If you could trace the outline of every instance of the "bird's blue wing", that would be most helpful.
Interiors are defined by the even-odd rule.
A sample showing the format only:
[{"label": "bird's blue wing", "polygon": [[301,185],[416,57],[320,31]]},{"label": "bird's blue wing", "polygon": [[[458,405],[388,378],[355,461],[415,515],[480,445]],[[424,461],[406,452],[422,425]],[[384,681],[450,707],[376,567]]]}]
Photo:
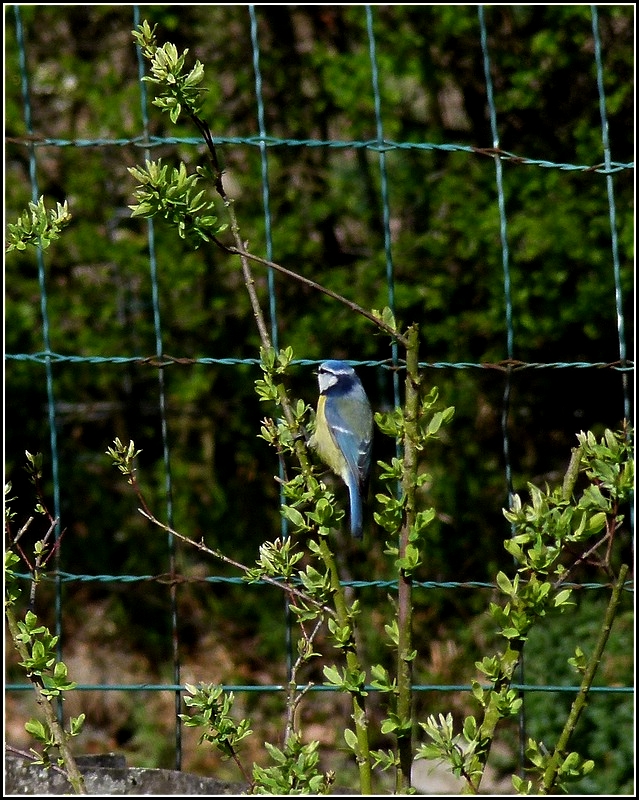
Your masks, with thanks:
[{"label": "bird's blue wing", "polygon": [[325,407],[326,422],[337,446],[343,455],[351,475],[360,487],[366,481],[370,464],[372,432],[372,417],[369,405],[365,395],[352,394],[327,399]]},{"label": "bird's blue wing", "polygon": [[352,535],[356,538],[362,538],[363,517],[362,504],[362,491],[367,478],[370,462],[372,431],[372,415],[368,401],[363,392],[352,391],[347,394],[327,398],[324,410],[327,427],[336,446],[343,458],[343,468],[339,471],[348,488],[350,500],[350,523]]}]

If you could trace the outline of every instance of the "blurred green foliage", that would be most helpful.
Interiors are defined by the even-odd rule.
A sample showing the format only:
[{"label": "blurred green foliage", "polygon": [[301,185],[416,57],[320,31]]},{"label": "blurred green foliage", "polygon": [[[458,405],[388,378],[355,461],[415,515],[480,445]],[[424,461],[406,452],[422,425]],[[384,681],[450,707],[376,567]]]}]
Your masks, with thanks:
[{"label": "blurred green foliage", "polygon": [[[634,742],[628,731],[632,728],[634,716],[632,695],[625,693],[610,693],[593,691],[590,696],[587,708],[571,742],[571,748],[595,760],[595,770],[571,789],[578,794],[628,793],[634,790]],[[566,653],[574,652],[577,645],[588,654],[594,646],[605,610],[606,598],[597,598],[586,592],[581,595],[577,615],[555,615],[532,630],[525,651],[527,681],[554,686],[577,685],[581,678],[567,662]],[[613,631],[594,686],[622,686],[634,667],[634,620],[632,596],[627,592],[613,627]],[[542,740],[549,746],[556,741],[567,717],[573,697],[572,692],[532,692],[526,695],[525,708],[528,735]]]},{"label": "blurred green foliage", "polygon": [[[494,162],[477,153],[405,149],[387,151],[396,316],[404,324],[419,323],[426,362],[496,362],[507,357],[503,274]],[[36,146],[38,191],[50,204],[67,201],[74,221],[44,254],[51,349],[65,355],[147,357],[157,353],[146,221],[130,217],[135,182],[126,169],[144,163],[145,148],[135,145]],[[536,362],[614,362],[620,357],[605,175],[503,163],[512,292],[515,358]],[[146,364],[53,364],[64,537],[60,567],[74,573],[155,574],[168,570],[166,539],[150,530],[104,452],[116,435],[141,447],[138,478],[159,517],[166,506],[157,370]],[[280,533],[277,463],[258,435],[263,411],[253,389],[258,365],[174,364],[164,368],[175,527],[242,561],[254,560],[259,543]],[[492,6],[485,10],[501,148],[528,158],[587,165],[603,163],[592,27],[589,6]],[[273,259],[372,309],[388,303],[378,153],[368,148],[291,145],[267,149]],[[506,381],[502,371],[474,369],[427,369],[426,380],[457,413],[442,438],[425,453],[423,468],[434,477],[423,498],[438,511],[420,580],[492,580],[497,569],[511,566],[501,542],[510,533],[500,510],[507,504],[501,419]],[[144,131],[132,6],[35,6],[21,6],[34,136],[50,139],[134,139]],[[377,137],[365,10],[357,6],[257,6],[266,132],[285,139],[371,140]],[[373,8],[385,139],[491,147],[477,8],[470,6],[381,6]],[[180,358],[258,358],[259,343],[237,263],[212,247],[193,252],[172,230],[154,225],[162,351]],[[541,369],[512,373],[508,427],[514,489],[555,479],[565,470],[578,430],[618,429],[623,415],[622,376],[610,369]],[[249,12],[246,6],[143,6],[142,17],[205,68],[202,116],[217,137],[248,137],[258,133]],[[293,347],[297,358],[388,359],[389,341],[326,297],[275,276],[280,345]],[[612,159],[630,163],[634,150],[634,13],[631,6],[601,6],[599,14]],[[49,453],[44,366],[10,358],[6,363],[6,472],[27,510],[29,492],[21,468],[24,450]],[[5,6],[6,219],[14,221],[32,199],[14,8]],[[38,353],[43,347],[37,266],[32,251],[7,256],[5,286],[6,352]],[[244,239],[256,254],[266,254],[260,154],[256,146],[229,144],[219,148]],[[187,585],[177,592],[184,609],[200,598],[232,621],[237,635],[265,630],[264,657],[279,657],[261,592],[216,588],[212,593]],[[634,215],[632,170],[613,175],[628,351],[632,352]],[[131,632],[168,625],[168,594],[132,584],[112,594],[119,618],[137,620]],[[415,618],[464,632],[486,597],[437,591],[426,597]],[[347,578],[386,577],[382,537],[368,530],[366,559],[350,557]],[[165,143],[152,148],[151,158],[194,170],[204,159],[203,145]],[[376,411],[393,405],[390,372],[362,367],[359,371]],[[176,125],[148,103],[151,136],[195,137],[185,120]],[[294,393],[313,404],[317,387],[310,368],[297,366],[290,373]],[[177,548],[180,570],[199,569],[197,556]],[[374,458],[391,459],[390,444],[378,437]],[[266,274],[256,271],[260,295],[267,304]],[[206,564],[206,570],[228,575],[224,567]]]}]

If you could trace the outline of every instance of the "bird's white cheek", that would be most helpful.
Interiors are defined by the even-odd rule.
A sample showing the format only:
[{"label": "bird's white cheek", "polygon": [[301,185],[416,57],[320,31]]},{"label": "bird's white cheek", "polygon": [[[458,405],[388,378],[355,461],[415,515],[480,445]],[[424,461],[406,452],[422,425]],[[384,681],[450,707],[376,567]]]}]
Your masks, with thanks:
[{"label": "bird's white cheek", "polygon": [[335,375],[328,373],[319,373],[318,378],[319,388],[322,393],[333,386],[337,383],[337,379]]}]

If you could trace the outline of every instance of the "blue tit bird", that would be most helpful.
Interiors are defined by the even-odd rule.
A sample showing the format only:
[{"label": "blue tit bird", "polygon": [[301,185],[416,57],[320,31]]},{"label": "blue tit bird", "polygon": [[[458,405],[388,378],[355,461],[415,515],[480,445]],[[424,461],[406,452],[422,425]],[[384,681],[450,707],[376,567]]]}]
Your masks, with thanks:
[{"label": "blue tit bird", "polygon": [[361,382],[355,372],[345,361],[330,360],[321,364],[318,371],[319,397],[316,413],[316,423],[315,430],[309,441],[320,457],[347,484],[350,500],[350,530],[355,538],[361,539],[363,522],[362,496],[370,468],[373,427],[373,417],[370,404]]}]

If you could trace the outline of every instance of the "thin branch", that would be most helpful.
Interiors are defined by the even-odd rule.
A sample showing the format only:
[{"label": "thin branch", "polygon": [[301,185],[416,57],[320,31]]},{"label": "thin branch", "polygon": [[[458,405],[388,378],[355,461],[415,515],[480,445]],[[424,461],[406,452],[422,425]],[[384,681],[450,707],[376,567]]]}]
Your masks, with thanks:
[{"label": "thin branch", "polygon": [[[296,693],[297,682],[297,674],[301,666],[309,658],[302,652],[293,665],[290,674],[287,708],[287,719],[285,728],[284,747],[292,734],[295,733],[295,713],[304,695],[313,687],[313,683],[308,683],[301,691]],[[314,628],[310,635],[306,635],[303,626],[301,626],[307,643],[312,643],[324,623],[324,619],[320,618],[316,623]]]},{"label": "thin branch", "polygon": [[396,339],[406,348],[408,342],[407,338],[355,303],[335,292],[276,263],[252,254],[246,251],[240,238],[235,215],[232,208],[232,203],[225,191],[222,179],[222,172],[211,132],[208,124],[194,113],[190,111],[190,117],[204,138],[213,170],[216,190],[226,206],[231,219],[231,229],[235,243],[234,247],[227,247],[215,237],[214,241],[222,250],[241,257],[245,281],[249,290],[254,313],[262,341],[266,347],[270,347],[270,341],[256,295],[254,295],[253,280],[246,262],[250,260],[268,267],[331,297],[367,319]]},{"label": "thin branch", "polygon": [[22,536],[28,529],[34,520],[34,516],[30,516],[26,522],[19,530],[13,541],[14,544],[16,544]]},{"label": "thin branch", "polygon": [[586,551],[579,556],[569,569],[565,571],[553,585],[554,590],[567,581],[568,578],[580,564],[584,563],[587,559],[601,547],[606,541],[612,537],[612,532],[607,528],[606,534]]},{"label": "thin branch", "polygon": [[[397,743],[399,762],[396,774],[396,791],[401,794],[410,788],[413,757],[412,710],[413,701],[412,684],[412,576],[400,568],[398,578],[398,596],[397,615],[398,633],[397,654],[397,714],[402,724],[406,724],[407,728],[398,732]],[[409,342],[406,353],[407,367],[405,401],[404,470],[402,482],[402,490],[406,500],[404,521],[399,534],[398,550],[400,559],[405,558],[409,542],[409,536],[416,517],[416,493],[419,402],[419,342],[417,326],[412,325],[408,333]]]},{"label": "thin branch", "polygon": [[[138,508],[139,513],[155,525],[168,533],[173,535],[180,540],[194,547],[204,553],[212,556],[246,573],[251,569],[220,552],[212,549],[205,545],[203,541],[198,542],[179,532],[157,519],[152,513],[145,508]],[[263,574],[260,579],[282,590],[295,596],[306,602],[315,606],[322,611],[334,617],[336,616],[335,611],[299,590],[289,584],[283,583]]]},{"label": "thin branch", "polygon": [[609,538],[603,565],[606,571],[610,572],[610,562],[613,543],[614,543],[615,533],[617,529],[617,522],[616,503],[614,513],[614,514],[608,517],[606,522]]},{"label": "thin branch", "polygon": [[581,445],[573,449],[568,468],[565,475],[562,487],[562,496],[565,501],[570,501],[579,473],[580,464],[583,451],[583,447]]},{"label": "thin branch", "polygon": [[216,191],[222,200],[229,215],[231,232],[235,243],[235,250],[240,257],[243,275],[260,338],[263,347],[268,350],[272,345],[256,291],[253,277],[248,262],[243,250],[243,243],[240,236],[239,228],[232,201],[228,196],[224,187],[222,178],[223,172],[220,166],[216,148],[208,124],[197,115],[191,108],[187,108],[188,114],[191,119],[204,138],[213,172]]},{"label": "thin branch", "polygon": [[[5,751],[20,757],[26,761],[33,762],[37,755],[34,751],[28,752],[9,744],[5,744]],[[51,762],[50,769],[66,777],[66,773],[64,769]]]},{"label": "thin branch", "polygon": [[561,764],[565,756],[569,741],[575,730],[580,717],[587,704],[589,693],[611,631],[612,626],[621,598],[621,594],[628,570],[628,565],[624,564],[620,568],[618,577],[613,589],[596,645],[586,667],[579,692],[572,705],[571,710],[543,778],[543,783],[540,789],[540,794],[547,794],[554,789]]},{"label": "thin branch", "polygon": [[241,773],[246,781],[250,790],[255,786],[254,782],[251,777],[247,772],[238,755],[234,748],[230,744],[229,746],[230,754],[236,765],[239,769]]},{"label": "thin branch", "polygon": [[379,328],[397,340],[403,347],[407,347],[408,343],[407,337],[400,333],[377,317],[354,302],[318,283],[276,263],[242,250],[232,247],[227,247],[216,240],[219,246],[231,254],[236,254],[261,264],[285,275],[303,284],[336,300],[375,324]]}]

